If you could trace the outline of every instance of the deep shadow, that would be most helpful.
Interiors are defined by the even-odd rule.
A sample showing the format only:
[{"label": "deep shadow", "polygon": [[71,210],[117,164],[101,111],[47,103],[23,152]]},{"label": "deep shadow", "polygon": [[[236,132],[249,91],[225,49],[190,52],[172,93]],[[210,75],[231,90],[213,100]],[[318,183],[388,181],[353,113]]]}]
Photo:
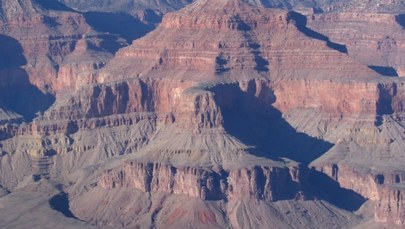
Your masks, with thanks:
[{"label": "deep shadow", "polygon": [[[17,130],[17,126],[15,125],[8,125],[6,124],[10,122],[7,120],[3,120],[5,121],[0,122],[0,125],[4,125],[3,126],[0,130],[0,141],[5,140],[14,136],[14,134]],[[20,120],[18,120],[17,123],[20,123]],[[0,105],[2,108],[3,106]],[[0,155],[1,156],[3,156],[4,155]],[[15,123],[14,121],[13,123]]]},{"label": "deep shadow", "polygon": [[334,180],[325,174],[314,169],[311,169],[310,171],[308,183],[307,187],[309,192],[316,198],[325,200],[338,207],[350,211],[355,211],[359,209],[365,202],[367,199],[352,190],[350,190],[340,187],[339,183]]},{"label": "deep shadow", "polygon": [[258,50],[256,50],[252,52],[254,56],[254,59],[256,63],[256,65],[254,69],[260,72],[268,72],[269,70],[268,65],[269,67],[269,62],[264,58],[262,56],[260,51]]},{"label": "deep shadow", "polygon": [[[127,40],[128,43],[130,43],[134,40],[144,36],[155,28],[154,25],[146,24],[134,17],[128,14],[124,13],[95,12],[88,12],[84,14],[85,18],[88,24],[98,31],[101,32],[113,34],[117,34]],[[151,16],[152,18],[157,20],[156,16]]]},{"label": "deep shadow", "polygon": [[78,219],[70,210],[69,203],[68,195],[66,193],[62,192],[52,197],[49,201],[51,208],[57,211],[62,213],[65,216],[69,218]]},{"label": "deep shadow", "polygon": [[38,4],[39,5],[43,8],[47,10],[63,11],[74,12],[76,11],[62,3],[57,0],[35,0]]},{"label": "deep shadow", "polygon": [[393,95],[396,95],[397,91],[397,85],[393,83],[393,88],[387,87],[383,84],[379,84],[377,85],[379,96],[378,95],[377,108],[377,115],[380,116],[385,115],[389,115],[393,114],[394,110],[392,106],[393,99]]},{"label": "deep shadow", "polygon": [[255,40],[247,31],[245,34],[244,32],[244,37],[245,37],[248,43],[249,47],[252,51],[250,52],[253,54],[255,63],[256,64],[254,69],[258,71],[259,72],[268,72],[269,70],[268,65],[269,67],[269,62],[263,57],[261,51],[260,52],[261,45],[257,42]]},{"label": "deep shadow", "polygon": [[251,52],[254,58],[256,65],[254,69],[258,71],[259,72],[268,72],[269,70],[268,65],[269,67],[269,63],[266,58],[263,57],[261,52],[260,50],[261,46],[257,41],[254,36],[251,32],[252,28],[252,26],[246,23],[237,15],[232,18],[232,20],[234,20],[236,24],[236,29],[241,31],[248,44],[248,46],[251,50]]},{"label": "deep shadow", "polygon": [[44,16],[43,19],[42,19],[45,24],[51,27],[54,27],[62,25],[59,23],[53,18],[46,16]]},{"label": "deep shadow", "polygon": [[385,66],[367,66],[376,72],[384,76],[395,77],[399,76],[397,72],[394,68]]},{"label": "deep shadow", "polygon": [[35,174],[33,175],[32,176],[33,180],[36,182],[40,181],[42,178],[42,176],[40,175]]},{"label": "deep shadow", "polygon": [[0,50],[0,70],[5,70],[10,69],[19,68],[27,63],[27,62],[23,54],[23,50],[21,44],[15,39],[11,37],[4,35],[0,34],[0,45],[1,43]]},{"label": "deep shadow", "polygon": [[144,12],[144,17],[145,21],[149,22],[147,23],[152,23],[157,24],[161,23],[163,15],[159,15],[154,11],[150,9],[146,9]]},{"label": "deep shadow", "polygon": [[228,61],[226,57],[221,53],[221,54],[216,57],[215,73],[218,74],[222,74],[229,71],[230,69],[231,68],[227,67]]},{"label": "deep shadow", "polygon": [[377,174],[375,177],[375,182],[379,185],[383,185],[384,183],[385,178],[383,174]]},{"label": "deep shadow", "polygon": [[246,31],[250,31],[252,30],[251,26],[246,23],[241,19],[239,15],[237,15],[232,18],[232,19],[235,23],[236,25],[236,29],[241,31],[248,32]]},{"label": "deep shadow", "polygon": [[384,120],[382,116],[378,115],[377,115],[375,119],[374,124],[376,126],[381,126],[382,125]]},{"label": "deep shadow", "polygon": [[[218,86],[212,89],[215,94],[215,100],[220,108],[222,113],[224,122],[223,125],[227,133],[237,138],[246,145],[253,146],[248,152],[254,155],[280,161],[284,158],[288,158],[301,163],[302,176],[308,178],[302,180],[301,185],[293,182],[288,189],[276,190],[278,186],[275,186],[273,192],[278,192],[278,200],[284,200],[300,198],[297,194],[301,190],[307,199],[318,199],[327,201],[340,208],[350,211],[355,211],[367,200],[354,191],[340,187],[339,183],[328,176],[313,169],[308,169],[306,166],[311,162],[326,153],[334,144],[310,136],[304,133],[299,133],[288,123],[283,118],[280,111],[273,107],[272,105],[277,99],[272,91],[266,87],[261,87],[260,91],[255,81],[251,80],[247,85],[245,90],[242,90],[237,83]],[[264,187],[265,183],[262,175],[263,173],[258,166],[256,169],[256,180],[260,187]]]},{"label": "deep shadow", "polygon": [[108,51],[108,52],[113,54],[117,52],[120,49],[128,45],[128,43],[118,36],[120,35],[110,34],[101,34],[96,37],[100,38],[100,42],[97,46],[93,44],[88,44],[88,48],[91,49],[99,51]]},{"label": "deep shadow", "polygon": [[396,19],[397,23],[405,29],[405,14],[400,14],[396,16]]},{"label": "deep shadow", "polygon": [[325,41],[328,47],[329,47],[337,51],[344,53],[348,53],[347,47],[345,45],[333,42],[326,36],[315,31],[307,27],[307,17],[299,13],[292,11],[288,14],[289,21],[292,20],[294,21],[296,26],[299,31],[303,33],[307,36],[315,39]]},{"label": "deep shadow", "polygon": [[273,160],[279,160],[282,158],[288,158],[306,165],[312,161],[325,153],[332,147],[331,143],[298,132],[282,118],[281,112],[271,105],[275,100],[275,95],[268,89],[262,89],[260,96],[256,97],[257,90],[255,82],[251,81],[248,86],[247,92],[242,91],[238,84],[233,84],[223,85],[213,89],[215,93],[215,99],[221,109],[224,120],[224,127],[227,132],[234,136],[247,145],[252,146],[250,153],[259,156],[269,158]]},{"label": "deep shadow", "polygon": [[0,42],[1,46],[0,51],[0,103],[4,106],[3,108],[17,113],[23,116],[27,121],[31,121],[35,117],[37,112],[43,112],[53,103],[55,99],[53,95],[41,92],[40,90],[29,82],[28,74],[26,72],[21,66],[26,64],[26,60],[24,56],[22,47],[18,41],[11,37],[3,35],[0,35]]},{"label": "deep shadow", "polygon": [[387,87],[386,88],[384,84],[379,84],[377,85],[379,94],[376,106],[376,118],[374,123],[377,127],[382,125],[384,120],[383,117],[385,115],[390,115],[394,113],[394,110],[392,105],[393,101],[392,102],[393,95],[396,95],[397,91],[397,85],[395,84],[394,83],[392,88]]}]

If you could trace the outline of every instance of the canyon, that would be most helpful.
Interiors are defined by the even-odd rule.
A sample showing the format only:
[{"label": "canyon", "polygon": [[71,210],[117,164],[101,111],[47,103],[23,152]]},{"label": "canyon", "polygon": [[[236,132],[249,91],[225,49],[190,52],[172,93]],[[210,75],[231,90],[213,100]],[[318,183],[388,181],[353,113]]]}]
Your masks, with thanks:
[{"label": "canyon", "polygon": [[404,188],[405,180],[405,77],[405,28],[404,24],[405,6],[401,0],[363,2],[354,0],[324,1],[254,1],[232,0],[159,1],[2,0],[0,7],[0,227],[9,228],[319,228],[402,228],[405,224]]}]

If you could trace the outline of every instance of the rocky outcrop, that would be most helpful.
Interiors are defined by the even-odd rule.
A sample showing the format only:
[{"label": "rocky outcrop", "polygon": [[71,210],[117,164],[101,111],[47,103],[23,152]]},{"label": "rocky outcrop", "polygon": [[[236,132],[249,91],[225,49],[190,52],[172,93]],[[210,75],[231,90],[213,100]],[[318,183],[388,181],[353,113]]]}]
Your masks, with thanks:
[{"label": "rocky outcrop", "polygon": [[[355,82],[351,81],[325,80],[299,80],[294,79],[290,80],[284,80],[279,82],[273,86],[274,93],[277,99],[274,105],[276,107],[284,113],[299,109],[315,109],[336,118],[340,118],[363,115],[369,115],[374,116],[388,114],[403,114],[404,110],[403,105],[405,89],[402,82],[385,82],[381,80],[381,82],[372,80],[367,82],[359,81]],[[297,97],[302,98],[297,101]],[[342,94],[342,91],[347,92]]]},{"label": "rocky outcrop", "polygon": [[64,58],[63,62],[60,63],[57,74],[57,79],[54,83],[53,87],[55,91],[62,91],[66,92],[72,90],[74,90],[92,83],[93,81],[93,72],[103,67],[112,57],[110,53],[95,49],[95,42],[102,42],[99,38],[95,37],[86,37],[86,36],[76,42],[74,49],[69,55]]},{"label": "rocky outcrop", "polygon": [[375,212],[374,217],[376,222],[389,223],[393,223],[399,225],[405,225],[404,217],[403,186],[405,182],[405,176],[404,172],[398,171],[379,173],[374,173],[372,171],[345,165],[335,165],[325,166],[317,169],[326,174],[335,180],[344,188],[352,190],[375,202]]},{"label": "rocky outcrop", "polygon": [[[181,78],[189,80],[201,79],[205,80],[210,79],[217,75],[225,75],[234,78],[244,78],[248,75],[257,76],[261,73],[269,73],[272,78],[280,78],[292,77],[305,78],[309,76],[323,78],[330,76],[337,79],[348,78],[355,76],[361,78],[379,75],[366,66],[354,61],[340,50],[336,50],[323,38],[309,29],[292,13],[280,10],[247,7],[245,3],[237,1],[228,1],[223,4],[234,9],[233,11],[225,11],[213,5],[212,1],[206,1],[193,4],[175,13],[168,13],[163,19],[161,26],[143,38],[135,41],[133,45],[119,51],[114,59],[108,64],[103,72],[98,75],[97,82],[105,83],[120,78],[151,76],[158,77],[164,77],[169,71],[172,78]],[[204,8],[213,8],[206,12]],[[199,16],[204,13],[204,17]],[[242,70],[246,74],[241,74]],[[162,71],[167,73],[162,75]],[[340,68],[336,69],[337,64]]]},{"label": "rocky outcrop", "polygon": [[167,164],[155,163],[145,163],[132,161],[126,163],[122,168],[118,168],[106,171],[99,179],[99,185],[104,188],[108,189],[119,188],[134,188],[144,192],[161,192],[185,195],[206,200],[236,200],[248,198],[269,201],[274,201],[283,199],[300,198],[304,198],[302,185],[306,182],[307,175],[303,169],[299,167],[293,167],[289,168],[285,167],[257,166],[244,168],[226,170],[212,168],[176,167]]},{"label": "rocky outcrop", "polygon": [[[131,46],[120,50],[117,54],[95,78],[96,82],[108,84],[119,79],[126,80],[134,78],[139,79],[153,77],[156,82],[167,84],[167,79],[160,80],[168,75],[173,79],[188,82],[196,87],[186,91],[195,91],[196,88],[205,90],[205,85],[199,86],[201,81],[212,81],[211,85],[221,83],[221,77],[243,83],[248,82],[247,78],[262,77],[265,73],[274,81],[262,87],[273,91],[274,97],[261,100],[268,105],[274,102],[275,107],[285,114],[295,110],[318,109],[327,117],[342,119],[349,116],[369,115],[371,120],[377,115],[389,114],[402,112],[401,82],[384,81],[378,73],[351,58],[334,43],[323,36],[308,28],[295,13],[278,10],[249,7],[244,3],[237,1],[228,1],[223,4],[234,9],[233,11],[225,11],[213,5],[212,1],[201,1],[179,11],[165,15],[161,25],[145,37],[135,41]],[[222,96],[215,96],[223,110],[227,103],[220,92],[225,86],[215,92],[215,85],[208,89]],[[177,113],[173,102],[161,99],[173,108],[160,111]],[[184,106],[194,107],[193,102],[183,95]],[[185,120],[184,116],[175,117],[180,124]],[[350,80],[354,77],[360,80],[354,84]],[[200,98],[210,98],[209,93]],[[146,83],[152,87],[157,87],[157,83],[153,85]],[[263,90],[258,87],[256,94]],[[204,8],[213,8],[206,12]],[[349,92],[342,95],[341,91]],[[199,17],[203,12],[205,17]],[[258,14],[264,17],[252,16]],[[182,87],[182,92],[188,87]],[[230,102],[233,96],[228,96]],[[219,32],[223,36],[216,36]],[[205,121],[209,115],[205,114]]]},{"label": "rocky outcrop", "polygon": [[392,186],[385,187],[380,190],[380,197],[376,204],[375,219],[378,222],[388,223],[392,223],[403,226],[405,225],[405,215],[404,190],[403,186],[399,185],[390,185]]},{"label": "rocky outcrop", "polygon": [[62,105],[50,109],[38,122],[47,121],[67,120],[66,122],[70,123],[74,122],[79,128],[82,126],[93,126],[90,124],[80,124],[84,122],[88,123],[92,119],[109,119],[113,120],[118,118],[113,116],[118,115],[129,116],[137,116],[136,113],[153,112],[161,119],[163,123],[171,123],[177,120],[178,125],[187,128],[199,129],[209,127],[218,127],[221,123],[221,116],[219,108],[215,103],[214,96],[211,92],[200,89],[190,89],[186,91],[193,83],[173,80],[150,80],[134,79],[128,81],[111,84],[99,85],[89,88],[84,88],[77,96],[67,97]]},{"label": "rocky outcrop", "polygon": [[[94,30],[87,22],[85,17],[81,14],[67,7],[60,3],[55,3],[29,0],[17,2],[8,0],[1,3],[1,7],[2,17],[0,21],[0,32],[16,39],[20,44],[23,50],[23,56],[26,62],[24,68],[29,82],[41,90],[52,93],[56,93],[62,90],[73,89],[85,83],[90,83],[89,79],[93,71],[103,66],[112,56],[113,48],[122,47],[127,42],[119,41],[117,35],[102,34]],[[89,45],[82,45],[87,42]],[[10,59],[11,62],[16,60]]]},{"label": "rocky outcrop", "polygon": [[[46,8],[40,1],[2,1],[18,8],[13,12],[5,12],[0,23],[0,32],[9,34],[0,50],[0,90],[0,118],[0,192],[3,186],[11,191],[27,176],[32,175],[32,183],[42,179],[63,182],[58,188],[65,188],[79,199],[98,191],[111,198],[105,203],[103,194],[87,200],[97,213],[96,217],[78,201],[75,205],[77,212],[87,220],[95,222],[108,212],[107,221],[99,224],[117,223],[127,226],[136,221],[133,214],[146,213],[148,227],[155,227],[155,221],[170,222],[185,211],[171,208],[167,199],[185,198],[206,206],[202,212],[196,212],[197,221],[217,222],[229,226],[266,225],[268,215],[285,216],[295,214],[303,221],[317,221],[306,213],[315,209],[296,210],[295,206],[308,205],[306,201],[290,204],[295,200],[312,198],[315,208],[324,210],[323,200],[349,211],[356,211],[367,198],[377,203],[376,221],[403,224],[402,187],[404,176],[401,171],[391,172],[376,164],[402,158],[405,90],[404,79],[398,77],[386,78],[380,71],[387,67],[401,73],[402,32],[390,33],[402,27],[397,18],[391,15],[342,13],[316,14],[320,9],[307,10],[308,18],[295,12],[257,7],[249,5],[255,1],[230,0],[224,1],[200,0],[179,11],[166,14],[158,28],[145,36],[128,32],[123,40],[112,34],[99,34],[107,27],[100,26],[97,33],[88,23],[96,26],[106,14],[88,13],[82,14],[56,4]],[[39,96],[47,92],[55,96],[49,101],[30,93],[17,108],[9,106],[21,100],[14,92],[32,88]],[[362,15],[380,27],[377,33],[360,33],[366,29]],[[20,110],[27,109],[31,102],[47,105],[31,111],[30,116],[18,115]],[[392,153],[373,161],[377,151],[384,148]],[[318,172],[304,167],[318,158],[325,166],[314,164]],[[358,34],[344,29],[347,24],[358,26]],[[127,200],[138,203],[118,212]],[[253,202],[268,210],[263,213],[251,206]],[[336,30],[329,30],[328,22],[339,25]],[[117,50],[137,37],[130,47]],[[125,192],[139,195],[139,202]],[[355,158],[353,164],[341,162]],[[364,55],[359,53],[360,47],[365,49]],[[310,129],[301,128],[300,121]],[[116,199],[112,193],[122,193]],[[8,55],[18,50],[18,55]]]},{"label": "rocky outcrop", "polygon": [[379,196],[376,201],[375,214],[375,220],[378,222],[388,223],[392,223],[403,226],[405,225],[405,218],[404,191],[404,172],[393,172],[386,174],[378,174],[376,182],[381,185],[379,189]]},{"label": "rocky outcrop", "polygon": [[380,198],[380,189],[384,182],[384,176],[380,174],[376,175],[371,174],[370,171],[359,171],[353,168],[346,166],[331,165],[319,168],[318,169],[319,171],[326,174],[332,178],[336,181],[343,187],[347,189],[352,190],[360,194],[365,197],[375,201]]},{"label": "rocky outcrop", "polygon": [[11,136],[49,136],[61,134],[67,134],[65,135],[73,134],[80,130],[86,130],[104,127],[111,127],[128,126],[135,125],[140,122],[146,120],[155,123],[159,121],[164,122],[165,120],[158,119],[155,114],[147,113],[140,114],[134,113],[130,114],[122,115],[113,115],[104,117],[96,118],[85,119],[67,120],[52,121],[48,120],[37,120],[29,124],[17,126],[7,126],[3,127],[3,131],[5,136],[10,136],[4,138],[8,138]]},{"label": "rocky outcrop", "polygon": [[[346,45],[349,55],[361,62],[370,66],[375,66],[377,71],[388,76],[400,76],[404,75],[403,69],[404,59],[404,49],[403,42],[405,38],[405,33],[394,14],[367,12],[352,12],[355,8],[351,6],[350,12],[331,13],[315,15],[308,22],[308,26],[316,31],[325,35],[335,42]],[[351,27],[347,27],[350,22]]]}]

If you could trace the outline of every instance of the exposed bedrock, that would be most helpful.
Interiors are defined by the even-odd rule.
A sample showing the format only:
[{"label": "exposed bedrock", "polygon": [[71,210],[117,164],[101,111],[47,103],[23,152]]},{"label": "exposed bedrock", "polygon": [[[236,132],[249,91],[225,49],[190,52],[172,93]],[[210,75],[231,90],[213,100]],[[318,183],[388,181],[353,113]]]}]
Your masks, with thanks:
[{"label": "exposed bedrock", "polygon": [[405,225],[404,216],[404,194],[405,174],[401,171],[394,171],[390,172],[376,173],[366,169],[357,168],[346,165],[333,165],[316,168],[321,172],[326,174],[341,185],[341,187],[351,190],[362,195],[362,196],[375,202],[375,222],[392,223],[400,225]]},{"label": "exposed bedrock", "polygon": [[[26,59],[23,67],[30,83],[36,86],[39,90],[48,92],[53,94],[75,88],[90,83],[92,73],[105,65],[117,50],[128,44],[136,36],[128,37],[128,42],[115,32],[96,27],[97,21],[92,20],[93,16],[77,12],[59,2],[43,1],[24,1],[18,2],[6,0],[1,4],[2,16],[0,20],[0,32],[16,39],[20,44]],[[131,31],[141,37],[153,27],[150,26],[141,30],[132,29],[139,25],[146,26],[139,22],[136,26],[127,21],[133,17],[119,19],[119,14],[113,14],[108,19],[116,23],[122,19],[124,29],[119,30]],[[105,23],[100,23],[108,28],[112,26]],[[11,58],[11,62],[16,60]]]},{"label": "exposed bedrock", "polygon": [[[388,76],[404,76],[404,47],[405,33],[403,29],[403,16],[394,14],[367,12],[354,12],[350,11],[336,13],[316,14],[309,18],[308,23],[309,27],[329,37],[332,41],[347,45],[348,54],[361,62],[370,66],[382,74]],[[350,27],[346,26],[350,23]]]},{"label": "exposed bedrock", "polygon": [[272,88],[277,99],[274,106],[284,113],[287,113],[299,109],[316,109],[327,116],[344,119],[346,117],[362,115],[368,115],[373,116],[398,113],[396,114],[400,114],[404,112],[404,105],[405,89],[404,82],[400,81],[385,81],[380,82],[372,80],[368,82],[355,82],[351,81],[304,79],[292,79],[276,82]]},{"label": "exposed bedrock", "polygon": [[312,79],[287,79],[274,82],[262,79],[243,80],[219,83],[203,84],[189,81],[162,79],[135,79],[126,81],[104,84],[81,88],[76,95],[63,97],[38,120],[39,125],[44,120],[53,121],[74,120],[106,117],[119,114],[129,114],[137,112],[154,112],[166,122],[176,122],[179,126],[195,128],[197,130],[204,128],[220,127],[223,123],[223,112],[240,111],[261,115],[279,114],[279,111],[286,114],[299,110],[317,109],[326,118],[342,119],[360,116],[367,116],[374,120],[380,115],[395,114],[400,114],[404,113],[405,84],[401,82],[377,82],[372,80],[368,82],[359,82]]},{"label": "exposed bedrock", "polygon": [[[223,120],[221,109],[227,110],[232,109],[236,109],[234,101],[241,99],[242,89],[249,91],[252,97],[256,95],[262,98],[264,102],[271,104],[272,100],[272,95],[269,89],[261,90],[266,87],[265,81],[255,80],[238,83],[238,82],[196,86],[193,86],[194,82],[184,82],[180,80],[174,80],[132,79],[127,81],[82,88],[77,95],[64,97],[62,102],[57,103],[46,112],[43,117],[37,119],[34,124],[40,126],[49,122],[66,120],[66,123],[70,123],[84,119],[88,122],[93,119],[114,119],[113,115],[127,115],[145,112],[153,112],[161,119],[163,123],[171,123],[175,122],[179,127],[198,130],[209,128],[221,127]],[[242,100],[240,110],[248,110],[249,101]]]},{"label": "exposed bedrock", "polygon": [[[366,29],[361,14],[317,14],[308,19],[296,13],[275,9],[255,8],[241,0],[218,1],[201,0],[180,11],[166,14],[157,30],[125,14],[103,13],[78,13],[55,3],[57,9],[37,10],[28,15],[9,16],[8,20],[0,22],[0,33],[9,30],[10,37],[0,37],[4,44],[0,49],[0,148],[0,196],[27,182],[48,181],[61,181],[69,196],[61,196],[62,205],[83,220],[99,225],[127,226],[144,216],[145,222],[141,225],[153,225],[160,218],[165,222],[175,221],[182,215],[211,223],[216,220],[245,228],[251,222],[243,218],[251,217],[259,225],[269,222],[273,216],[286,226],[288,217],[302,228],[307,227],[300,220],[332,222],[337,221],[347,222],[346,214],[357,217],[354,213],[368,198],[376,203],[375,220],[381,222],[391,222],[404,225],[403,186],[405,175],[401,172],[367,170],[344,164],[342,160],[356,161],[365,167],[387,162],[377,151],[384,148],[390,163],[402,163],[404,131],[400,126],[404,116],[405,86],[403,77],[383,77],[401,75],[403,34],[390,32],[404,26],[401,17],[368,14],[365,18],[378,26],[378,32],[362,37],[352,31]],[[203,209],[182,207],[182,199],[206,205]],[[317,210],[297,210],[297,206],[311,204],[318,206]],[[262,213],[258,205],[271,204],[269,212]],[[332,205],[344,214],[332,216]],[[340,26],[335,30],[329,30],[328,21]],[[356,28],[348,31],[342,28],[349,23]],[[208,209],[215,205],[219,206],[214,214]],[[139,31],[129,30],[131,24],[139,27]],[[317,159],[331,166],[318,166]],[[22,89],[28,93],[24,97],[17,92]],[[136,38],[131,46],[120,49]],[[46,92],[54,94],[56,99],[47,96]],[[115,27],[115,22],[121,20],[120,26]],[[70,197],[73,205],[66,205]],[[110,33],[119,33],[123,39]],[[315,169],[307,168],[313,162]],[[178,203],[165,202],[166,198]]]},{"label": "exposed bedrock", "polygon": [[324,173],[338,182],[343,187],[348,189],[353,190],[363,196],[372,200],[378,200],[380,196],[379,195],[379,190],[380,186],[384,183],[384,176],[380,174],[376,175],[372,175],[369,171],[359,171],[354,168],[347,166],[329,165],[331,166],[326,166],[316,169],[323,173]]},{"label": "exposed bedrock", "polygon": [[0,116],[0,120],[6,120],[11,118],[6,116],[13,116],[12,113],[16,113],[29,121],[36,116],[36,112],[42,112],[48,108],[54,101],[54,97],[41,91],[29,81],[29,76],[26,71],[22,68],[27,62],[23,52],[23,49],[20,43],[14,38],[4,35],[0,35],[0,41],[2,44],[0,51],[0,107],[6,111]]},{"label": "exposed bedrock", "polygon": [[231,169],[228,171],[203,168],[183,167],[178,168],[168,165],[157,163],[149,163],[127,162],[122,169],[115,169],[107,171],[100,177],[99,182],[100,186],[107,189],[129,187],[137,189],[145,192],[163,192],[177,194],[182,194],[207,200],[236,200],[246,198],[251,198],[260,200],[273,201],[284,199],[300,198],[304,198],[301,185],[306,182],[307,176],[306,171],[299,167],[284,168],[280,167],[257,166],[237,169]]},{"label": "exposed bedrock", "polygon": [[[348,211],[355,211],[364,203],[366,199],[354,191],[343,188],[335,181],[324,174],[303,166],[295,165],[289,167],[265,166],[232,167],[224,169],[220,167],[176,167],[168,164],[160,163],[133,161],[128,161],[122,166],[107,170],[101,175],[95,188],[104,192],[118,192],[128,190],[139,191],[152,196],[156,195],[171,196],[175,198],[186,198],[208,200],[218,203],[229,204],[237,203],[241,201],[250,201],[270,203],[280,203],[284,201],[319,200],[326,201]],[[74,205],[73,211],[78,217],[88,218],[87,206],[79,202],[80,195],[73,199]],[[137,217],[142,213],[135,211],[133,217]],[[224,212],[225,215],[231,212]]]},{"label": "exposed bedrock", "polygon": [[28,9],[36,12],[31,15],[19,15],[6,21],[1,23],[1,31],[17,39],[21,44],[24,54],[27,59],[25,69],[31,83],[42,90],[54,91],[53,85],[56,81],[58,74],[58,69],[65,57],[69,55],[74,49],[76,43],[82,36],[82,34],[93,33],[81,15],[70,12],[65,12],[58,14],[48,14],[42,13],[32,5],[33,9]]},{"label": "exposed bedrock", "polygon": [[404,188],[404,184],[395,184],[397,185],[392,185],[381,188],[380,193],[380,197],[376,204],[375,219],[378,222],[389,223],[393,223],[404,226],[405,224],[405,217]]}]

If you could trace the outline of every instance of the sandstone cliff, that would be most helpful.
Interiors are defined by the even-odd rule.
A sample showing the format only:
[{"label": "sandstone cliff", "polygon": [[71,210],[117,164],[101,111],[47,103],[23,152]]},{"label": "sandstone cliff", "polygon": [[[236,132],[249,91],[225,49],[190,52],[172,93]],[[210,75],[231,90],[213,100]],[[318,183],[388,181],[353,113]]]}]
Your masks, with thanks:
[{"label": "sandstone cliff", "polygon": [[[316,31],[324,34],[332,40],[338,43],[345,44],[348,50],[348,54],[357,60],[367,65],[372,66],[381,73],[388,76],[400,76],[404,75],[403,65],[404,61],[403,56],[403,42],[405,34],[395,14],[380,14],[364,12],[365,13],[351,12],[343,12],[339,13],[334,13],[318,15],[314,15],[308,22],[308,26]],[[345,26],[349,23],[351,24],[350,30]],[[364,36],[361,34],[368,34],[370,35]],[[368,31],[372,31],[370,34]]]},{"label": "sandstone cliff", "polygon": [[[367,201],[375,203],[375,208],[369,209],[377,222],[404,225],[402,199],[404,130],[404,78],[389,77],[380,70],[394,69],[400,76],[403,29],[397,15],[354,13],[337,5],[313,9],[306,17],[298,13],[260,7],[273,5],[270,1],[199,0],[178,11],[165,14],[160,25],[148,34],[153,25],[142,19],[150,11],[131,12],[134,16],[93,12],[81,13],[62,5],[28,1],[2,1],[3,9],[8,3],[17,10],[4,11],[0,26],[4,46],[0,47],[0,53],[11,58],[0,58],[0,196],[0,208],[20,192],[34,192],[52,187],[62,194],[51,197],[50,206],[57,198],[66,209],[55,209],[70,217],[77,217],[95,226],[160,227],[176,228],[199,224],[203,228],[233,228],[283,227],[333,228],[353,227],[369,219],[357,210]],[[123,32],[125,26],[111,29],[111,24],[100,24],[106,16],[140,25],[139,31]],[[160,12],[169,11],[189,2],[177,1]],[[364,18],[376,24],[376,34],[369,31]],[[348,24],[355,25],[359,33],[341,29]],[[16,91],[23,88],[33,93],[22,97]],[[283,1],[284,7],[293,8],[300,4]],[[80,6],[80,1],[69,1],[73,5]],[[319,14],[321,9],[330,13]]]},{"label": "sandstone cliff", "polygon": [[300,186],[305,182],[306,176],[300,173],[304,173],[299,167],[283,168],[260,166],[249,168],[233,169],[229,171],[215,171],[198,168],[187,167],[177,168],[169,165],[148,163],[129,162],[121,169],[117,169],[108,171],[100,178],[99,185],[104,188],[119,188],[128,187],[137,189],[146,192],[163,192],[177,194],[181,194],[206,200],[218,200],[222,199],[231,201],[234,200],[250,198],[268,201],[273,201],[298,196],[298,198],[304,198],[304,194],[300,193]]}]

